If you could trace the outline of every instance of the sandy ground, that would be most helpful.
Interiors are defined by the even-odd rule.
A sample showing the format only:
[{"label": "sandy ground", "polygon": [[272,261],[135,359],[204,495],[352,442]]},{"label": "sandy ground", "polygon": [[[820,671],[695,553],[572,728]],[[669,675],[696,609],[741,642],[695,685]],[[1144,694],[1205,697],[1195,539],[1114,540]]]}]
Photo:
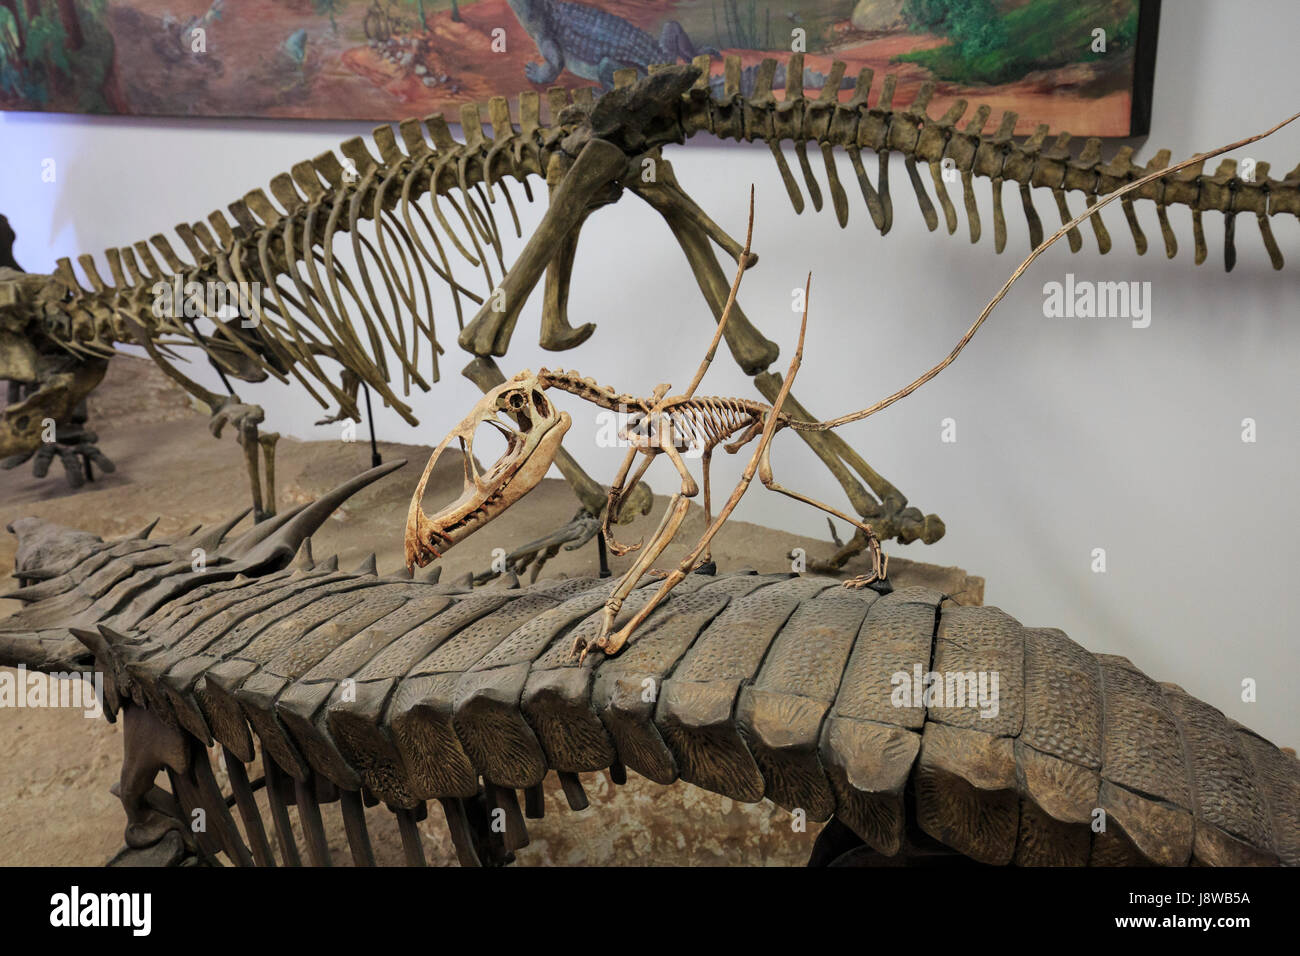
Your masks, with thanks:
[{"label": "sandy ground", "polygon": [[[119,357],[92,399],[91,422],[118,471],[73,494],[55,468],[45,480],[34,479],[26,468],[0,473],[0,528],[22,515],[37,515],[107,537],[127,534],[162,515],[155,535],[167,535],[230,516],[246,507],[247,488],[233,439],[212,440],[202,419],[147,361]],[[685,784],[664,788],[630,774],[628,786],[614,787],[603,773],[582,775],[592,804],[585,813],[570,813],[552,775],[547,786],[547,817],[528,823],[533,843],[518,854],[519,864],[799,865],[805,862],[819,825],[794,833],[790,814],[767,801],[747,806]],[[31,710],[0,708],[0,865],[102,864],[120,847],[124,822],[119,804],[109,791],[120,767],[119,727],[68,709]],[[355,567],[373,550],[382,574],[401,566],[402,531],[409,497],[431,450],[427,447],[381,443],[384,460],[406,457],[410,464],[347,502],[312,540],[317,559],[338,552],[342,568]],[[548,478],[518,506],[447,555],[443,575],[454,576],[488,567],[494,547],[514,547],[562,525],[577,507],[565,483]],[[368,444],[282,440],[277,458],[281,507],[307,500],[370,465]],[[733,521],[719,535],[713,552],[722,571],[751,566],[760,571],[788,569],[790,549],[803,546],[812,555],[827,554],[827,543]],[[974,604],[982,600],[984,581],[959,570],[894,559],[890,571],[896,584],[926,583]],[[381,807],[367,811],[377,855],[382,862],[401,863],[400,843],[392,815]],[[455,861],[439,810],[421,825],[431,863]],[[597,553],[589,546],[559,555],[547,566],[546,575],[594,573]],[[425,501],[449,500],[459,487],[458,462],[450,462]],[[324,808],[337,863],[349,862],[336,803]],[[659,498],[651,515],[624,529],[624,541],[651,531],[667,499]],[[11,571],[16,539],[0,534],[0,576]],[[680,541],[702,531],[702,513],[696,508],[687,520]],[[16,609],[16,602],[0,601],[0,617]]]}]

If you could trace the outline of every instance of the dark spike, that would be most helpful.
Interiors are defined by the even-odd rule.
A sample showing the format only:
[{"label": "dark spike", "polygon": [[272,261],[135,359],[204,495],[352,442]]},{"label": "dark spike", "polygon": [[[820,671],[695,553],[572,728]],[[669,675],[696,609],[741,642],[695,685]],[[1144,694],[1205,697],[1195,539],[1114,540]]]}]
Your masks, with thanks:
[{"label": "dark spike", "polygon": [[470,824],[464,801],[459,798],[440,798],[446,818],[449,832],[461,866],[466,867],[480,867],[482,864],[475,847],[473,830]]},{"label": "dark spike", "polygon": [[308,857],[312,866],[323,867],[333,866],[315,789],[311,781],[301,781],[294,779],[294,789],[299,818],[307,844]]},{"label": "dark spike", "polygon": [[589,806],[588,798],[577,774],[570,772],[556,772],[567,801],[571,810],[577,812],[584,810]]},{"label": "dark spike", "polygon": [[497,576],[493,582],[488,587],[494,590],[512,590],[519,589],[520,583],[518,576],[513,571],[505,571]]},{"label": "dark spike", "polygon": [[315,566],[312,551],[311,536],[305,537],[300,545],[293,564],[293,569],[299,571],[311,571]]},{"label": "dark spike", "polygon": [[502,812],[505,830],[502,835],[506,849],[512,852],[527,846],[530,841],[514,788],[500,786],[484,781],[490,806]]},{"label": "dark spike", "polygon": [[263,751],[262,757],[266,782],[266,788],[274,829],[281,853],[281,861],[284,865],[294,867],[301,866],[301,861],[294,837],[287,806],[289,802],[287,795],[292,792],[292,785],[288,776],[270,756]]},{"label": "dark spike", "polygon": [[525,818],[530,819],[543,819],[545,814],[545,801],[543,784],[539,783],[525,789]]},{"label": "dark spike", "polygon": [[174,543],[173,547],[181,551],[187,551],[195,548],[199,548],[205,551],[216,551],[229,533],[241,520],[251,512],[251,507],[244,510],[225,522],[218,524],[206,529],[202,527]]},{"label": "dark spike", "polygon": [[254,858],[243,841],[213,773],[206,748],[196,743],[192,757],[191,774],[199,797],[207,812],[207,818],[230,859],[242,867],[253,867]]},{"label": "dark spike", "polygon": [[258,565],[279,560],[282,565],[292,559],[302,541],[317,530],[335,509],[358,491],[404,465],[405,459],[398,459],[369,470],[345,482],[309,504],[261,523],[223,550],[229,557],[241,559],[251,565]]},{"label": "dark spike", "polygon": [[140,530],[119,540],[147,540],[154,529],[160,521],[160,517],[155,517]]},{"label": "dark spike", "polygon": [[244,764],[227,748],[223,747],[225,766],[233,795],[251,845],[252,854],[257,865],[264,867],[273,867],[275,862],[261,817],[258,810]]}]

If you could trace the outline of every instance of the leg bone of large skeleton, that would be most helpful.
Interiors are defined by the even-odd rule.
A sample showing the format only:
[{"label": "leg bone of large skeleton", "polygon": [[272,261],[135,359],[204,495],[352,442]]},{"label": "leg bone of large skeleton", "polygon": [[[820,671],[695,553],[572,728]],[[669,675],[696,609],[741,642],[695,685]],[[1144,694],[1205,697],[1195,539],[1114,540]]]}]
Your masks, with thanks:
[{"label": "leg bone of large skeleton", "polygon": [[[803,432],[799,433],[836,478],[860,516],[872,520],[882,538],[899,537],[903,542],[919,539],[931,544],[944,534],[943,522],[935,515],[924,516],[907,505],[907,498],[862,459],[843,439],[829,432]],[[712,245],[713,241],[731,254],[730,244],[724,242],[705,224],[710,222],[677,185],[666,162],[658,162],[656,183],[627,182],[627,187],[661,213],[677,240],[716,319],[721,320],[730,285],[717,263]],[[754,376],[759,391],[771,403],[781,388],[781,376],[766,370],[777,359],[777,345],[764,337],[737,306],[731,313],[724,336],[735,360],[746,373]],[[831,560],[836,568],[867,545],[855,535],[853,546]],[[786,401],[790,415],[796,418],[814,420],[793,395]],[[879,498],[878,502],[853,474],[855,470]]]},{"label": "leg bone of large skeleton", "polygon": [[462,347],[478,356],[504,355],[524,303],[572,232],[590,212],[590,207],[610,201],[609,188],[626,167],[628,158],[619,147],[599,139],[591,139],[568,168],[553,174],[548,169],[548,180],[557,179],[546,214],[514,264],[471,322],[465,326],[458,339]]}]

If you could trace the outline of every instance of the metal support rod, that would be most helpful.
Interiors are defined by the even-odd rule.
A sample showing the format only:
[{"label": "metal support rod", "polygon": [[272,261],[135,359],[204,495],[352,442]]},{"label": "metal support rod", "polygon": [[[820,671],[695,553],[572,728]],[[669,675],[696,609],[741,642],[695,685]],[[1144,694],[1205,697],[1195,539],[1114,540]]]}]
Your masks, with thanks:
[{"label": "metal support rod", "polygon": [[371,467],[377,467],[382,464],[382,460],[377,448],[370,391],[368,386],[362,383],[362,387],[365,395],[367,419],[369,426],[371,450]]},{"label": "metal support rod", "polygon": [[595,537],[598,552],[599,570],[599,578],[607,578],[611,576],[611,572],[608,563],[607,549],[603,534],[598,532]]}]

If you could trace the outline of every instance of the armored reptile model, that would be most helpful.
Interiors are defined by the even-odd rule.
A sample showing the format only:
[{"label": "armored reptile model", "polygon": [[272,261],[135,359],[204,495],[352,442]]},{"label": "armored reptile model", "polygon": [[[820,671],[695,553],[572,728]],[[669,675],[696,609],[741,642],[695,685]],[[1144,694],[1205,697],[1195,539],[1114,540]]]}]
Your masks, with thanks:
[{"label": "armored reptile model", "polygon": [[[459,343],[476,357],[464,372],[486,391],[505,380],[491,357],[505,354],[521,308],[545,274],[541,345],[554,351],[575,347],[592,334],[595,325],[570,326],[565,303],[581,225],[592,212],[631,191],[660,212],[681,247],[716,320],[721,316],[729,286],[712,246],[736,259],[742,249],[678,185],[661,147],[700,134],[768,144],[797,211],[806,205],[782,149],[792,142],[812,205],[820,210],[824,197],[806,154],[811,145],[824,155],[829,203],[844,226],[850,205],[835,162],[839,151],[848,155],[871,218],[883,234],[893,223],[888,174],[890,157],[900,152],[928,226],[939,222],[918,170],[928,165],[949,232],[958,225],[943,173],[959,173],[973,241],[982,234],[973,181],[986,178],[992,187],[994,247],[1005,248],[1002,184],[1017,183],[1034,245],[1043,238],[1031,188],[1050,188],[1064,223],[1070,219],[1066,193],[1081,192],[1085,204],[1168,163],[1167,150],[1139,168],[1127,146],[1105,159],[1097,139],[1077,153],[1067,132],[1048,143],[1046,126],[1022,142],[1012,138],[1017,116],[1008,111],[989,134],[990,109],[981,106],[963,127],[964,100],[937,119],[926,113],[935,86],[926,83],[907,107],[895,106],[896,77],[886,76],[873,95],[873,71],[864,68],[846,100],[838,97],[846,67],[834,63],[817,100],[804,97],[802,53],[788,62],[785,97],[774,95],[777,61],[763,61],[747,94],[739,59],[726,58],[721,96],[712,92],[706,55],[687,66],[665,67],[638,81],[635,68],[615,71],[615,89],[596,99],[591,90],[549,91],[550,121],[543,124],[541,96],[521,93],[514,116],[504,97],[490,101],[491,136],[476,105],[462,109],[463,143],[439,114],[375,130],[376,157],[358,137],[271,180],[271,198],[258,189],[201,222],[175,228],[191,259],[183,260],[164,235],[104,252],[111,285],[90,256],[80,256],[85,286],[65,258],[51,276],[0,273],[0,377],[34,386],[0,415],[0,457],[36,450],[46,421],[63,423],[98,381],[116,343],[137,342],[184,388],[214,411],[213,431],[234,422],[244,447],[257,517],[273,514],[273,435],[259,434],[262,410],[201,387],[167,360],[177,346],[197,347],[231,380],[295,379],[325,406],[336,401],[339,415],[359,418],[358,388],[364,384],[413,425],[416,417],[396,393],[437,381],[440,346],[433,332],[433,289],[445,284],[462,323],[464,297],[481,306],[460,332]],[[1148,248],[1136,211],[1138,200],[1154,204],[1168,255],[1179,247],[1166,212],[1172,204],[1191,208],[1196,262],[1207,258],[1201,216],[1218,211],[1227,218],[1225,265],[1235,262],[1235,217],[1253,212],[1275,268],[1283,263],[1269,220],[1300,213],[1300,169],[1274,181],[1263,162],[1246,178],[1227,160],[1210,176],[1196,166],[1147,183],[1122,203],[1138,252]],[[856,513],[883,539],[936,541],[945,530],[937,515],[926,515],[833,433],[800,432],[839,481]],[[514,265],[506,270],[492,201],[500,194],[515,211],[506,180],[521,180],[530,199],[530,176],[545,175],[551,203]],[[733,355],[769,403],[781,389],[781,377],[769,370],[779,351],[737,308],[724,335]],[[200,304],[195,313],[158,308],[160,291],[179,279],[181,288],[238,290],[251,314],[240,321]],[[556,463],[573,485],[587,517],[572,532],[587,535],[607,496],[563,451]],[[481,295],[453,270],[451,250],[483,273]],[[858,533],[828,563],[837,567],[867,544]],[[1089,219],[1101,252],[1113,246],[1099,213]],[[874,185],[862,165],[861,150],[875,150],[881,163]],[[816,418],[791,394],[785,406],[795,418]],[[636,487],[629,511],[649,505],[648,488]],[[326,374],[322,359],[342,365],[340,384]],[[1081,248],[1079,230],[1067,233],[1072,250]]]},{"label": "armored reptile model", "polygon": [[[578,775],[605,770],[620,784],[629,769],[663,785],[684,781],[747,803],[766,798],[811,820],[833,819],[815,856],[870,862],[909,860],[1071,865],[1300,864],[1300,761],[1175,686],[1156,683],[1123,657],[1091,654],[1057,629],[1028,628],[997,608],[958,606],[925,587],[845,589],[834,578],[788,574],[691,574],[649,616],[619,656],[573,657],[573,640],[595,638],[614,582],[590,578],[544,581],[523,590],[510,575],[487,590],[377,575],[373,557],[352,573],[313,559],[309,536],[348,495],[400,465],[394,461],[228,541],[234,521],[166,543],[141,534],[111,542],[34,519],[17,520],[19,576],[39,582],[11,593],[27,606],[0,624],[0,657],[63,670],[86,663],[88,647],[105,679],[105,712],[123,721],[124,761],[119,792],[128,820],[120,862],[172,863],[194,858],[262,865],[330,864],[324,808],[337,801],[354,863],[374,863],[363,807],[380,800],[396,814],[407,862],[426,862],[418,823],[433,799],[441,804],[461,863],[502,863],[529,841],[524,818],[542,815],[541,783],[554,770],[573,810],[587,805]],[[646,605],[659,585],[654,580],[628,597],[624,617]],[[213,772],[214,745],[224,757],[231,793],[223,793]],[[290,815],[294,805],[306,846],[299,849]],[[188,823],[203,808],[208,826],[196,834]],[[268,826],[254,792],[264,788]]]},{"label": "armored reptile model", "polygon": [[555,81],[565,69],[581,77],[598,82],[606,88],[613,88],[615,70],[631,68],[644,76],[651,65],[675,63],[680,59],[689,62],[698,55],[717,55],[719,51],[707,49],[697,50],[678,21],[670,20],[663,24],[659,41],[627,20],[593,6],[561,0],[509,0],[509,6],[542,55],[543,63],[525,63],[525,75],[530,82],[544,85]]}]

